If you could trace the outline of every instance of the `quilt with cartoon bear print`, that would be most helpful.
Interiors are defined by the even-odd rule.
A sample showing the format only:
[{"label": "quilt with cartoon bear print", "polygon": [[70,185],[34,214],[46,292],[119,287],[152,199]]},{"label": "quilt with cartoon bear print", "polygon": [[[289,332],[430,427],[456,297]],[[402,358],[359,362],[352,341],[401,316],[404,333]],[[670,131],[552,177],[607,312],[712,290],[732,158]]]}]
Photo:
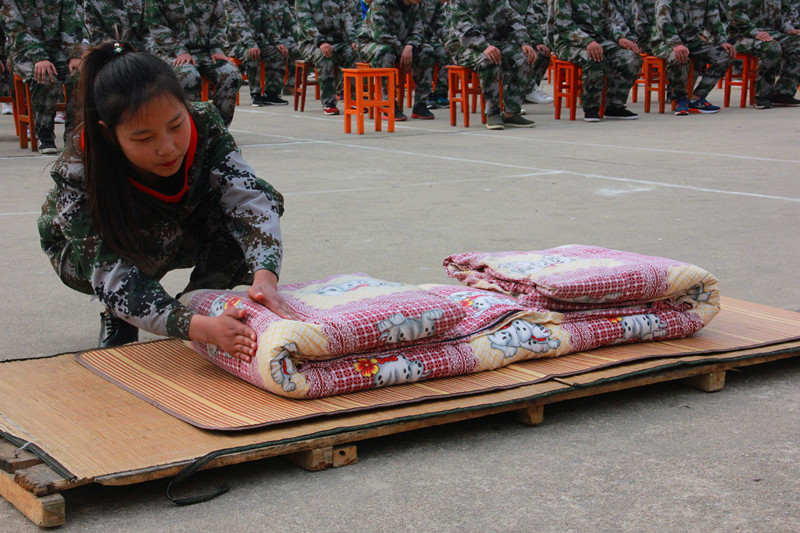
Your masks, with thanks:
[{"label": "quilt with cartoon bear print", "polygon": [[196,351],[219,366],[257,386],[277,394],[300,399],[324,397],[392,385],[485,371],[532,358],[553,357],[613,344],[672,339],[688,336],[704,327],[719,311],[717,280],[702,268],[672,260],[586,246],[570,246],[535,252],[507,252],[491,254],[459,254],[445,259],[446,272],[470,286],[430,284],[419,287],[378,280],[362,274],[341,275],[310,283],[280,286],[280,292],[302,321],[283,320],[240,293],[228,291],[196,291],[181,299],[198,313],[216,315],[232,304],[249,309],[247,322],[259,334],[257,355],[248,363],[235,359],[214,346],[193,342]]}]

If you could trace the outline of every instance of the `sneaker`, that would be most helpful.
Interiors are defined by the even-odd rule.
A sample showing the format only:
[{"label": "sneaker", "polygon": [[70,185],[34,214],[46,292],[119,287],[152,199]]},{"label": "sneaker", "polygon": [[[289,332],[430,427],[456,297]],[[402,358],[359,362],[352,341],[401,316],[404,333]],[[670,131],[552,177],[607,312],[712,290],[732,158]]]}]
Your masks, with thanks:
[{"label": "sneaker", "polygon": [[792,107],[800,105],[800,99],[797,99],[792,96],[788,95],[773,95],[770,101],[772,105],[777,106],[790,106]]},{"label": "sneaker", "polygon": [[2,115],[12,115],[13,113],[13,109],[12,104],[5,102],[3,103],[2,104]]},{"label": "sneaker", "polygon": [[591,107],[593,108],[588,108],[584,109],[584,121],[589,122],[600,122],[599,112],[599,108],[595,107]]},{"label": "sneaker", "polygon": [[101,327],[98,344],[98,348],[108,348],[118,346],[132,342],[137,342],[139,330],[134,326],[112,315],[106,311],[100,314],[101,320]]},{"label": "sneaker", "polygon": [[674,114],[677,116],[687,116],[690,114],[689,103],[688,98],[684,98],[675,101],[675,107]]},{"label": "sneaker", "polygon": [[58,149],[57,149],[54,141],[40,141],[39,146],[39,152],[44,155],[54,155],[58,153]]},{"label": "sneaker", "polygon": [[720,107],[711,104],[704,98],[700,98],[693,102],[689,102],[689,109],[691,113],[711,114],[716,113],[720,111]]},{"label": "sneaker", "polygon": [[523,118],[520,113],[515,113],[510,116],[501,115],[503,123],[506,127],[529,128],[534,126],[534,121]]},{"label": "sneaker", "polygon": [[521,108],[519,112],[519,114],[524,116],[527,115],[527,111],[523,108]]},{"label": "sneaker", "polygon": [[263,96],[260,94],[255,93],[251,93],[250,98],[251,96],[251,106],[258,107],[266,106],[268,104],[263,101]]},{"label": "sneaker", "polygon": [[[396,103],[395,108],[395,120],[396,122],[400,122],[407,121],[407,117],[403,112],[401,108]],[[388,119],[388,115],[384,113],[382,116],[383,119]]]},{"label": "sneaker", "polygon": [[505,129],[505,123],[502,114],[498,111],[499,112],[488,115],[486,125],[487,129],[494,130],[501,130]]},{"label": "sneaker", "polygon": [[545,92],[540,88],[538,84],[534,84],[532,90],[524,97],[528,102],[536,104],[549,104],[554,102],[554,98]]},{"label": "sneaker", "polygon": [[415,104],[413,108],[411,118],[416,119],[431,120],[436,117],[429,111],[427,105],[424,103],[420,102]]},{"label": "sneaker", "polygon": [[772,105],[771,100],[767,98],[762,98],[756,97],[755,100],[754,107],[757,109],[771,109]]},{"label": "sneaker", "polygon": [[628,120],[633,120],[638,118],[637,114],[630,111],[624,106],[620,106],[618,107],[607,107],[604,114],[605,118],[611,119]]},{"label": "sneaker", "polygon": [[277,93],[273,92],[267,92],[262,96],[261,101],[266,105],[288,105],[288,101],[280,98]]},{"label": "sneaker", "polygon": [[339,115],[340,113],[339,109],[334,105],[335,106],[329,106],[323,107],[323,113],[326,115]]},{"label": "sneaker", "polygon": [[57,124],[64,124],[65,122],[65,113],[62,111],[57,111],[55,116],[54,121]]}]

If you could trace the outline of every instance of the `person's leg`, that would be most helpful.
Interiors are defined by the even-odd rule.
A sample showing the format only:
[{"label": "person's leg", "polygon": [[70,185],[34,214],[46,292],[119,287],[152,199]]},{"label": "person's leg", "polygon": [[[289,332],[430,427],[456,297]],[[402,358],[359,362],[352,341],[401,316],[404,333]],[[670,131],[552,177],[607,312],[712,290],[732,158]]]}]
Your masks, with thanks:
[{"label": "person's leg", "polygon": [[234,115],[236,104],[236,98],[242,83],[242,77],[240,72],[236,66],[227,61],[220,61],[212,62],[210,57],[203,57],[197,59],[198,69],[202,75],[206,77],[214,88],[214,93],[213,102],[219,111],[223,119],[226,126],[230,126]]},{"label": "person's leg", "polygon": [[69,71],[68,62],[65,57],[61,57],[55,64],[57,69],[58,75],[63,84],[63,93],[57,103],[59,103],[65,100],[65,110],[64,133],[63,138],[66,144],[71,136],[74,129],[76,110],[75,97],[79,75],[72,75]]},{"label": "person's leg", "polygon": [[335,90],[335,86],[336,64],[333,56],[329,57],[324,56],[317,46],[310,43],[301,46],[301,53],[305,61],[315,67],[317,72],[317,82],[319,86],[321,101],[323,108],[335,108],[337,103],[337,98]]},{"label": "person's leg", "polygon": [[295,84],[293,68],[294,70],[295,61],[302,58],[299,46],[295,43],[288,46],[289,54],[288,58],[286,60],[288,67],[288,76],[286,79],[286,84],[284,88],[284,94],[293,94]]},{"label": "person's leg", "polygon": [[774,95],[778,104],[789,102],[795,105],[792,101],[800,83],[800,36],[793,35],[781,34],[777,39],[781,45],[782,55],[781,68],[779,77],[775,84]]},{"label": "person's leg", "polygon": [[55,146],[55,116],[57,103],[63,100],[63,90],[61,81],[57,79],[53,82],[49,79],[44,83],[40,83],[34,80],[33,75],[34,62],[18,56],[12,64],[13,71],[30,85],[31,95],[31,105],[34,123],[33,128],[43,153],[53,154],[57,153]]},{"label": "person's leg", "polygon": [[629,92],[640,74],[643,59],[640,54],[621,47],[615,43],[609,42],[603,42],[604,54],[609,69],[606,82],[606,110],[613,110],[625,107]]},{"label": "person's leg", "polygon": [[704,64],[706,68],[700,79],[696,84],[693,91],[694,95],[701,99],[705,99],[723,77],[734,60],[723,48],[717,45],[706,44],[701,41],[697,41],[689,44],[690,53],[693,60],[698,63]]},{"label": "person's leg", "polygon": [[185,64],[178,66],[173,66],[173,69],[187,97],[191,101],[196,102],[201,100],[202,81],[202,77],[197,67],[191,64]]},{"label": "person's leg", "polygon": [[248,86],[252,105],[257,106],[265,105],[261,102],[262,89],[260,85],[260,59],[251,59],[247,57],[243,59],[242,64],[245,73],[248,79]]},{"label": "person's leg", "polygon": [[412,72],[415,86],[414,105],[423,105],[427,109],[427,102],[432,92],[432,83],[433,69],[435,62],[433,47],[427,44],[423,44],[414,50],[412,66]]},{"label": "person's leg", "polygon": [[522,49],[514,42],[504,42],[499,45],[502,59],[501,66],[501,73],[503,85],[503,102],[506,115],[519,114],[526,93],[527,85],[531,77],[532,65],[528,64]]},{"label": "person's leg", "polygon": [[443,44],[439,43],[432,46],[434,57],[434,61],[439,67],[435,88],[428,103],[430,108],[431,105],[440,106],[447,106],[449,102],[447,102],[448,90],[448,81],[447,66],[454,64],[450,55],[447,51]]},{"label": "person's leg", "polygon": [[780,73],[782,49],[779,41],[762,41],[749,37],[741,39],[735,43],[736,52],[754,55],[758,58],[758,67],[756,81],[755,95],[757,107],[769,107],[769,103],[774,93],[776,79]]},{"label": "person's leg", "polygon": [[288,103],[287,101],[280,99],[279,95],[283,92],[283,83],[286,71],[287,57],[283,56],[276,46],[267,46],[261,50],[261,58],[265,64],[265,76],[264,99],[265,102],[272,105],[284,105]]},{"label": "person's leg", "polygon": [[485,111],[487,115],[499,114],[500,110],[500,95],[499,91],[500,73],[500,66],[491,63],[485,55],[481,52],[469,49],[465,49],[459,53],[458,63],[475,71],[478,75],[480,80],[482,93],[485,103]]},{"label": "person's leg", "polygon": [[675,58],[672,46],[661,43],[653,48],[653,55],[657,56],[665,61],[666,69],[666,77],[668,85],[668,98],[676,102],[676,106],[687,108],[685,113],[676,108],[676,113],[688,114],[688,94],[687,90],[689,66],[689,62],[680,62]]},{"label": "person's leg", "polygon": [[581,100],[586,120],[599,120],[599,109],[602,103],[602,95],[604,86],[606,66],[606,60],[596,61],[590,59],[585,48],[560,44],[555,51],[557,57],[562,60],[572,62],[582,69],[582,85]]}]

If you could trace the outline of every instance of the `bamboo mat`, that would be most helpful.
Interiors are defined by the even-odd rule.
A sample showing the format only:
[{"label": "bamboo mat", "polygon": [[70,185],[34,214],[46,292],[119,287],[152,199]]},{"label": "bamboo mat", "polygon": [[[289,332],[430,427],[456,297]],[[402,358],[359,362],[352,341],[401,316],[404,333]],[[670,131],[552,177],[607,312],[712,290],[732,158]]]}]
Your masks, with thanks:
[{"label": "bamboo mat", "polygon": [[557,359],[528,361],[497,371],[393,387],[326,399],[300,401],[277,397],[235,379],[188,351],[180,342],[160,341],[130,346],[121,353],[157,347],[152,353],[179,357],[168,365],[170,372],[148,376],[148,391],[180,391],[181,401],[159,399],[177,410],[192,404],[193,416],[226,415],[229,426],[276,424],[254,431],[206,431],[186,424],[77,364],[71,355],[3,363],[0,373],[0,431],[30,442],[81,480],[189,461],[214,451],[267,443],[284,442],[455,410],[472,409],[554,393],[571,387],[567,384],[546,379],[551,375],[574,376],[572,380],[584,384],[623,377],[671,365],[751,357],[787,350],[800,351],[800,314],[793,312],[725,298],[722,312],[708,327],[691,338],[675,341],[618,346],[565,356]]}]

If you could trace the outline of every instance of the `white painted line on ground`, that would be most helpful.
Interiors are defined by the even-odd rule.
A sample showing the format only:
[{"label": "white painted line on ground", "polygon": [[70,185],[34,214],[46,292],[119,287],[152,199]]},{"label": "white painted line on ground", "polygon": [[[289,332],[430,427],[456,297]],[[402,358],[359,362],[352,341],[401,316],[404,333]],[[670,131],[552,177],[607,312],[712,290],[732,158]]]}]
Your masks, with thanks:
[{"label": "white painted line on ground", "polygon": [[18,216],[23,215],[27,216],[32,215],[40,215],[42,211],[27,211],[25,212],[14,212],[4,213],[0,212],[0,216]]}]

